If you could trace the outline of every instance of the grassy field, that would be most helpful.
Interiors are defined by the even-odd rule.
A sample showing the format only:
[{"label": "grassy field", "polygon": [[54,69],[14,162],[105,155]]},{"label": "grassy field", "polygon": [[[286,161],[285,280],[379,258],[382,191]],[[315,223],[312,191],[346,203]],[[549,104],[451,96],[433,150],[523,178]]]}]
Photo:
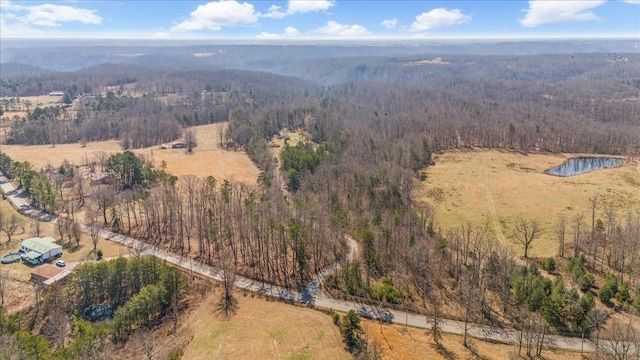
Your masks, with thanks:
[{"label": "grassy field", "polygon": [[[332,322],[330,316],[319,311],[294,306],[238,294],[240,301],[238,311],[229,321],[222,320],[213,312],[219,295],[210,292],[208,297],[184,319],[183,331],[192,333],[193,337],[184,352],[182,359],[187,360],[210,359],[349,359],[353,358],[345,350],[339,330]],[[378,345],[382,359],[394,360],[405,359],[448,359],[444,352],[436,347],[429,331],[396,325],[380,324],[374,321],[362,320],[361,324],[365,332],[364,337],[367,341]],[[516,345],[495,344],[473,339],[471,341],[482,359],[507,359],[513,353],[517,353]],[[443,334],[441,342],[448,353],[456,359],[478,359],[463,344],[463,336]],[[545,359],[581,359],[580,353],[544,350],[543,354]]]},{"label": "grassy field", "polygon": [[611,205],[621,217],[629,211],[640,211],[640,165],[627,162],[620,168],[600,170],[571,177],[558,177],[545,174],[545,170],[561,163],[576,154],[532,154],[528,155],[492,150],[472,151],[452,151],[434,156],[436,165],[427,169],[427,180],[419,183],[414,195],[420,205],[429,204],[436,207],[435,228],[450,229],[468,223],[479,225],[486,224],[498,239],[513,246],[520,256],[523,250],[512,243],[512,230],[514,221],[519,217],[538,221],[544,229],[541,237],[534,242],[530,254],[534,256],[551,256],[557,254],[557,243],[554,233],[554,222],[562,213],[570,219],[579,214],[584,214],[586,222],[590,223],[590,198],[597,194],[599,202],[597,216],[604,220],[604,209]]},{"label": "grassy field", "polygon": [[[30,96],[16,97],[23,101],[30,101],[32,110],[37,107],[43,107],[54,106],[62,104],[63,100],[62,96],[38,95],[40,96]],[[12,97],[1,97],[0,100],[7,100]],[[10,110],[7,114],[14,114]]]},{"label": "grassy field", "polygon": [[[379,346],[383,360],[393,360],[400,359],[409,360],[432,359],[509,359],[513,353],[517,359],[518,350],[517,345],[499,344],[473,339],[469,341],[475,349],[479,356],[475,356],[472,352],[463,346],[463,337],[459,335],[443,334],[440,342],[442,347],[438,348],[429,331],[412,328],[408,328],[398,325],[385,325],[381,327],[379,323],[365,320],[362,325],[370,342],[375,341]],[[576,360],[583,358],[578,352],[544,350],[542,354],[544,359],[553,360]],[[523,350],[523,355],[527,352]]]},{"label": "grassy field", "polygon": [[[198,145],[192,154],[187,154],[185,149],[161,149],[157,146],[133,150],[137,154],[142,154],[147,158],[152,160],[157,168],[164,160],[167,166],[166,171],[177,176],[192,174],[198,176],[206,176],[211,175],[220,180],[224,179],[255,184],[259,171],[244,152],[222,150],[219,145],[219,132],[227,123],[219,123],[194,127]],[[114,154],[122,151],[120,144],[114,140],[99,142],[90,142],[83,147],[79,144],[60,144],[53,147],[49,145],[26,146],[20,145],[2,145],[2,151],[8,154],[14,161],[30,161],[36,170],[51,165],[57,168],[65,159],[74,165],[82,165],[89,161],[95,161],[98,153],[103,152]]]},{"label": "grassy field", "polygon": [[194,336],[181,358],[185,360],[210,359],[349,359],[352,357],[345,351],[339,330],[328,315],[317,311],[237,294],[239,300],[238,311],[229,321],[221,320],[214,311],[218,296],[210,295],[192,315],[186,320]]}]

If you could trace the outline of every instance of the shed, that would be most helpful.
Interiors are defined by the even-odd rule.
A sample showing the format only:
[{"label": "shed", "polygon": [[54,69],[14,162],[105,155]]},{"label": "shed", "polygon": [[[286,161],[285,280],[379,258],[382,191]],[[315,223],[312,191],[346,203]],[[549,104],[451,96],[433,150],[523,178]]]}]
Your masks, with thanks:
[{"label": "shed", "polygon": [[171,147],[175,149],[176,148],[187,148],[188,146],[189,145],[185,142],[181,141],[176,141],[171,144]]},{"label": "shed", "polygon": [[63,96],[66,94],[62,91],[53,91],[48,94],[50,96]]},{"label": "shed", "polygon": [[49,264],[45,264],[39,267],[38,267],[31,272],[31,281],[38,283],[43,283],[48,280],[53,278],[62,273],[66,271],[66,269],[58,267],[54,265]]}]

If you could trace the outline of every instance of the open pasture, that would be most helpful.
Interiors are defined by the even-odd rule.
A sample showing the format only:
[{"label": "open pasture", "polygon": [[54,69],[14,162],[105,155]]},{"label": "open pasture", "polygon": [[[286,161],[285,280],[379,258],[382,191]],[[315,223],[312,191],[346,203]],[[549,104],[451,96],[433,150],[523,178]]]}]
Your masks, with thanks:
[{"label": "open pasture", "polygon": [[[185,149],[160,149],[160,146],[155,146],[133,150],[134,153],[143,155],[158,167],[164,162],[166,163],[166,171],[173,175],[180,176],[190,174],[203,177],[211,175],[220,180],[224,179],[255,184],[259,171],[244,152],[220,149],[220,131],[224,129],[226,123],[214,124],[192,127],[196,134],[197,144],[192,154],[188,154]],[[2,145],[1,150],[7,154],[16,161],[30,161],[36,169],[44,168],[48,166],[58,167],[64,160],[76,165],[84,165],[88,162],[97,161],[97,155],[103,152],[109,155],[123,151],[118,141],[113,140],[98,142],[89,142],[84,147],[77,143],[73,144],[58,144],[54,147],[47,145],[26,146],[22,145]]]},{"label": "open pasture", "polygon": [[[37,107],[45,107],[61,105],[63,101],[63,97],[61,96],[37,95],[39,96],[29,96],[13,97],[15,98],[20,100],[23,105],[18,105],[19,108],[23,108],[25,107],[24,103],[28,101],[30,110],[32,110]],[[12,98],[12,97],[0,97],[0,101],[4,100],[8,100]],[[26,110],[25,108],[21,110]]]},{"label": "open pasture", "polygon": [[183,359],[192,360],[203,359],[348,359],[352,358],[344,349],[339,329],[332,322],[331,317],[321,312],[309,309],[242,295],[236,292],[239,301],[237,313],[227,321],[220,318],[215,310],[220,294],[210,294],[185,322],[195,336],[184,351]]},{"label": "open pasture", "polygon": [[513,244],[512,237],[514,221],[519,218],[539,221],[543,231],[539,239],[534,242],[530,251],[532,256],[551,256],[557,254],[557,242],[553,225],[561,214],[570,220],[583,213],[585,223],[590,227],[591,211],[590,198],[598,195],[596,217],[605,220],[604,212],[607,207],[612,207],[621,219],[629,211],[640,212],[640,165],[627,161],[621,168],[605,169],[569,177],[559,177],[546,174],[545,170],[579,154],[523,154],[493,150],[477,150],[473,151],[451,151],[433,156],[436,164],[426,170],[427,180],[418,184],[414,194],[419,204],[436,207],[435,227],[443,230],[452,229],[467,223],[477,226],[485,225],[498,240],[512,245],[518,255],[522,255],[522,249]]}]

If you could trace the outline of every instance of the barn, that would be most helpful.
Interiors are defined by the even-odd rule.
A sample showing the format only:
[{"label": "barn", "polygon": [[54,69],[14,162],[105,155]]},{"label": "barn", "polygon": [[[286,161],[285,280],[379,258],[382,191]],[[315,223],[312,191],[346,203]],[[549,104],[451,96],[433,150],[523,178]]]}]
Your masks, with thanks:
[{"label": "barn", "polygon": [[47,237],[41,238],[35,237],[24,240],[20,243],[20,253],[22,253],[22,259],[27,262],[36,265],[62,255],[62,246],[58,245],[52,237]]}]

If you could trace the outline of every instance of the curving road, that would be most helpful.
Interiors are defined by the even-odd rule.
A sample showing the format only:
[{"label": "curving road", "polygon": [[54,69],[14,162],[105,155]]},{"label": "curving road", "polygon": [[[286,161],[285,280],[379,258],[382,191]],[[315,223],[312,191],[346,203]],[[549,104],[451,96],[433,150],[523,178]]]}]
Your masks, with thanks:
[{"label": "curving road", "polygon": [[[320,291],[320,284],[326,276],[338,269],[340,265],[336,263],[321,270],[307,286],[298,291],[250,279],[236,275],[235,286],[242,289],[269,296],[291,303],[334,310],[342,312],[353,310],[365,317],[378,320],[425,329],[431,329],[432,325],[424,315],[385,309],[344,300],[329,298]],[[168,262],[199,274],[219,281],[223,281],[223,272],[218,269],[169,252],[136,239],[112,232],[100,229],[99,234],[102,238],[119,243],[134,249],[141,254],[155,256]],[[0,176],[0,187],[6,196],[16,208],[26,215],[39,218],[44,221],[56,222],[58,218],[52,215],[45,214],[33,208],[26,199],[4,176]],[[512,329],[497,329],[475,324],[468,324],[468,334],[475,338],[507,343],[518,343],[519,332]],[[583,342],[578,338],[549,335],[546,347],[578,351],[582,349],[589,351],[595,351],[595,346],[589,339]],[[453,320],[441,319],[440,326],[443,332],[462,335],[465,331],[463,322]],[[350,248],[349,259],[355,259],[358,250],[357,243],[347,235],[348,244]],[[81,230],[89,234],[92,229],[82,224]]]}]

